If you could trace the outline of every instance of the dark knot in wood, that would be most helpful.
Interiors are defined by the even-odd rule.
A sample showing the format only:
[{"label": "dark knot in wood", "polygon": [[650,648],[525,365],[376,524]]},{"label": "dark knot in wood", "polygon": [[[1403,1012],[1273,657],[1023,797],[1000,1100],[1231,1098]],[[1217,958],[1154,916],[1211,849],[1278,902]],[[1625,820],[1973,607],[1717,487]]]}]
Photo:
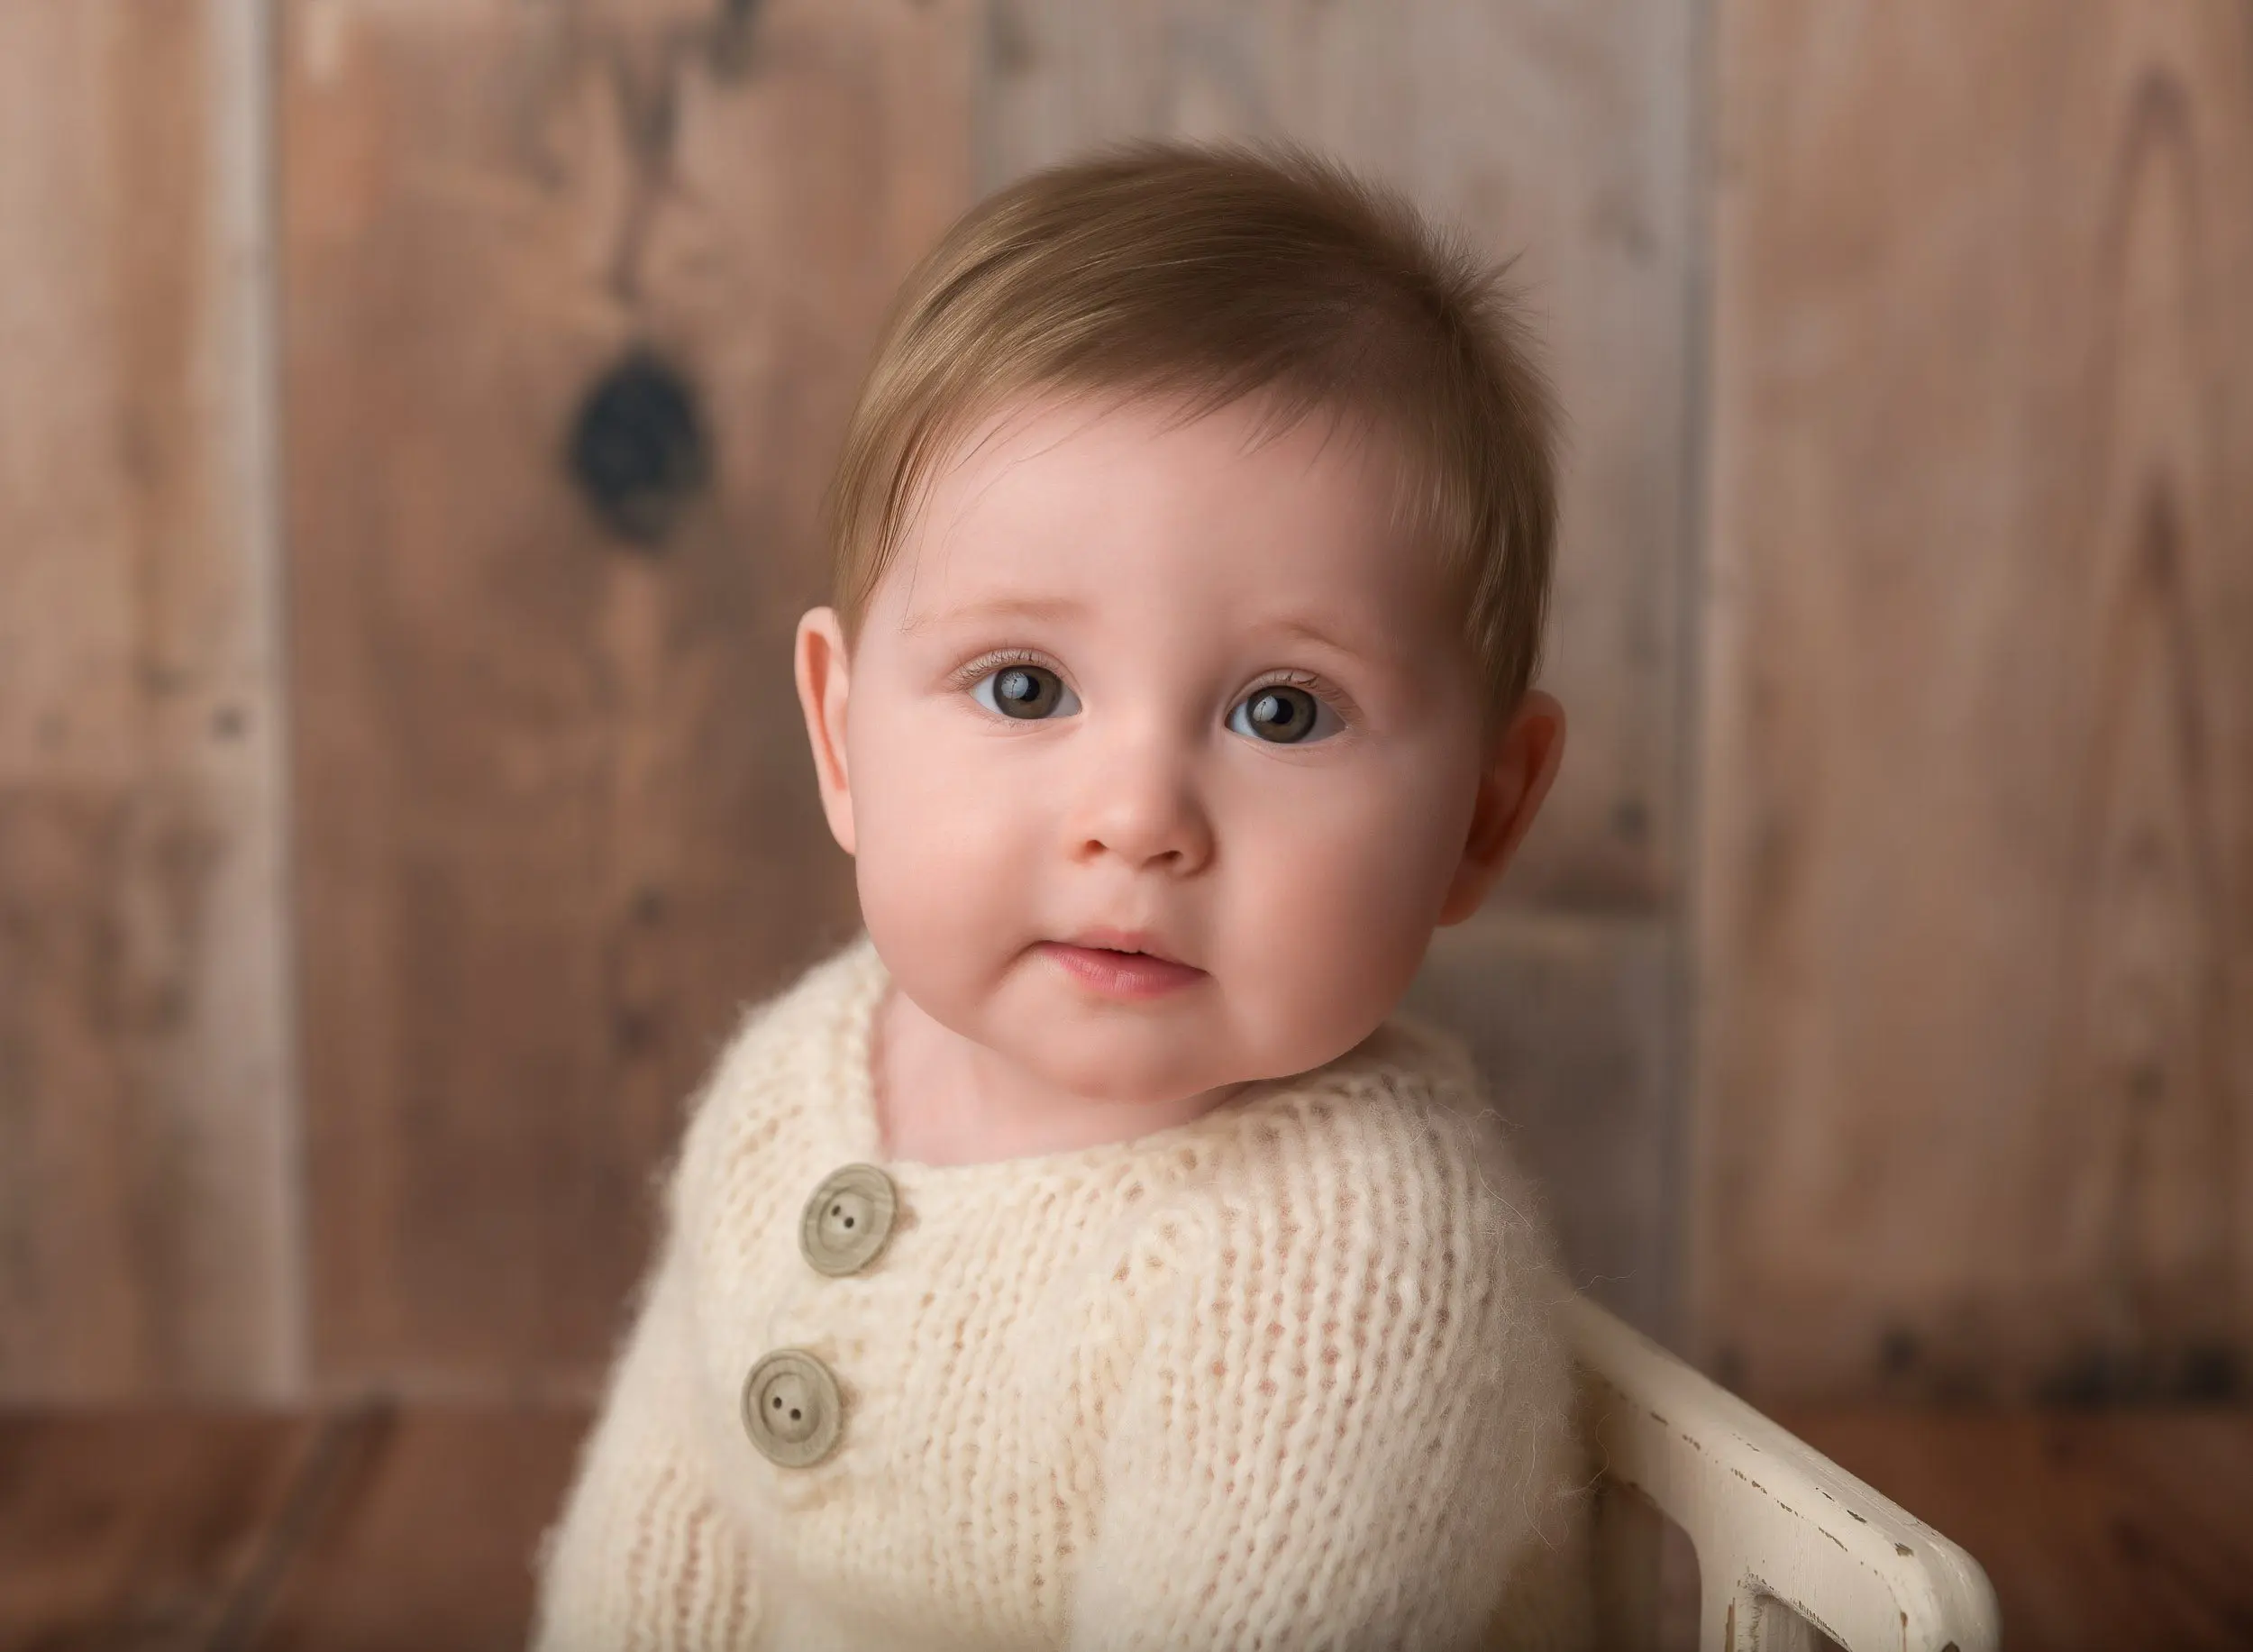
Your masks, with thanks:
[{"label": "dark knot in wood", "polygon": [[709,481],[710,458],[705,424],[693,389],[680,371],[646,346],[634,346],[589,388],[573,420],[568,452],[569,470],[595,514],[614,534],[636,549],[660,550],[684,511]]}]

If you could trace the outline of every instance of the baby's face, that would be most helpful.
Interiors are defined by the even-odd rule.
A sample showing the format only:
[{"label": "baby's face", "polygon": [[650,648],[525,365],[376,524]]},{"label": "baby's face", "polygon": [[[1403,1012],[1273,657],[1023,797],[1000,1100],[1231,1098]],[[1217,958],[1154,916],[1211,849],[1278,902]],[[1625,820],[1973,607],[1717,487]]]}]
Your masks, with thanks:
[{"label": "baby's face", "polygon": [[[847,670],[822,703],[842,712],[844,774],[824,778],[832,828],[855,858],[863,919],[898,989],[934,1018],[1067,1092],[1109,1100],[1157,1102],[1318,1066],[1361,1041],[1393,1009],[1420,963],[1436,924],[1464,917],[1489,880],[1464,862],[1483,768],[1478,673],[1432,559],[1388,530],[1387,455],[1320,414],[1254,447],[1254,406],[1243,404],[1170,430],[1148,404],[1045,399],[1017,406],[974,432],[935,477],[867,615]],[[1107,980],[1065,944],[1099,929],[1147,932],[1149,948],[1192,967],[1155,982]],[[805,624],[835,632],[825,608]]]}]

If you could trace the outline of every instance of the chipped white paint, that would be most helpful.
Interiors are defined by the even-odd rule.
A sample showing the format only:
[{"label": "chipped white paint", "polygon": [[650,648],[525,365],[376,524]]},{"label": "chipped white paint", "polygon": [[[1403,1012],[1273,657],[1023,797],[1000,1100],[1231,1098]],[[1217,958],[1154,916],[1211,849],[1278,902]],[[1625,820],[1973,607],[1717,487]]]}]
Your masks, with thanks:
[{"label": "chipped white paint", "polygon": [[1772,1652],[1807,1646],[1810,1624],[1851,1652],[1990,1652],[1999,1642],[1999,1612],[1989,1580],[1971,1555],[1586,1298],[1574,1298],[1565,1311],[1574,1350],[1591,1384],[1594,1443],[1606,1476],[1639,1491],[1685,1530],[1697,1554],[1701,1583],[1700,1652]]}]

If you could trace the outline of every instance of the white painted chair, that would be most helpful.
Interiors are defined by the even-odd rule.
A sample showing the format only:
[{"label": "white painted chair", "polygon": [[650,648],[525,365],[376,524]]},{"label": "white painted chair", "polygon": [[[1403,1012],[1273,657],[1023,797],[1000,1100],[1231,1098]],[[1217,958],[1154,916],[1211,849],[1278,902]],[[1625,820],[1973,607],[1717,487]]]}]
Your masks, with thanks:
[{"label": "white painted chair", "polygon": [[1968,1553],[1594,1303],[1581,1297],[1569,1307],[1567,1323],[1583,1374],[1587,1424],[1601,1474],[1594,1538],[1604,1647],[1640,1652],[1657,1644],[1659,1525],[1651,1505],[1683,1529],[1697,1556],[1700,1584],[1699,1652],[1799,1652],[1831,1642],[1855,1652],[1994,1652],[2000,1615],[1987,1575]]}]

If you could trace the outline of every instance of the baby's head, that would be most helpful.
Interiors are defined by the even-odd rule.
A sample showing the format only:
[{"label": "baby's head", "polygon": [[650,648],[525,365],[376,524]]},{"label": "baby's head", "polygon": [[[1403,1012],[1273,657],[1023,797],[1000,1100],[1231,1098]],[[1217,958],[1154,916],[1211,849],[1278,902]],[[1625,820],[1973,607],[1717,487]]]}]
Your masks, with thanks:
[{"label": "baby's head", "polygon": [[[1562,751],[1562,709],[1534,689],[1550,579],[1555,517],[1551,403],[1492,269],[1427,230],[1405,204],[1304,154],[1143,144],[1027,178],[973,209],[908,278],[860,397],[829,502],[835,596],[799,622],[796,669],[829,825],[856,864],[863,921],[898,989],[933,1018],[1072,1094],[1153,1103],[1316,1067],[1356,1045],[1396,1007],[1439,926],[1474,913],[1539,807]],[[1094,981],[1072,942],[1134,944],[1194,967],[1158,990]]]}]

